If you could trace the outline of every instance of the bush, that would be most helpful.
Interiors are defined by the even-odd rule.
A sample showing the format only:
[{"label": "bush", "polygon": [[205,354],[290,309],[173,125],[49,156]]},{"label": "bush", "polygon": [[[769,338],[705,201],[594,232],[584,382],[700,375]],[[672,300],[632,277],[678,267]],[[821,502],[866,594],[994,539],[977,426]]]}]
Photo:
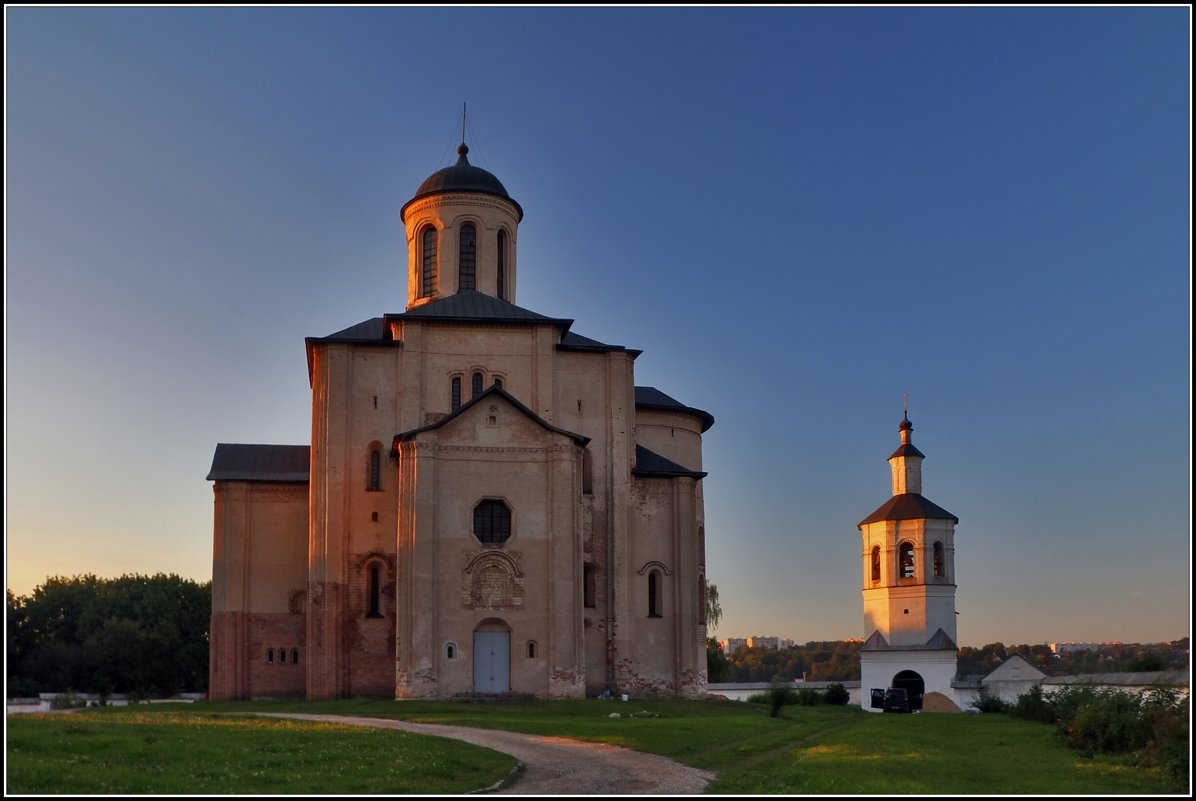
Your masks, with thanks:
[{"label": "bush", "polygon": [[982,690],[978,698],[973,705],[976,708],[983,713],[999,713],[1004,712],[1008,709],[1010,705],[998,696],[991,695]]},{"label": "bush", "polygon": [[827,688],[824,696],[824,700],[827,704],[836,705],[847,705],[850,701],[850,693],[842,683],[832,683]]},{"label": "bush", "polygon": [[52,710],[73,709],[86,707],[87,701],[72,691],[58,693],[50,702],[50,707]]},{"label": "bush", "polygon": [[783,705],[791,705],[796,703],[798,699],[797,695],[792,689],[780,684],[774,684],[768,692],[768,701],[770,709],[770,716],[775,717],[779,716],[780,710]]},{"label": "bush", "polygon": [[1017,718],[1050,724],[1054,724],[1057,720],[1056,711],[1052,701],[1044,696],[1039,686],[1034,686],[1026,693],[1018,697],[1016,703],[1007,708],[1007,714]]},{"label": "bush", "polygon": [[821,702],[821,696],[819,692],[813,689],[802,687],[797,692],[797,702],[804,706],[812,706]]}]

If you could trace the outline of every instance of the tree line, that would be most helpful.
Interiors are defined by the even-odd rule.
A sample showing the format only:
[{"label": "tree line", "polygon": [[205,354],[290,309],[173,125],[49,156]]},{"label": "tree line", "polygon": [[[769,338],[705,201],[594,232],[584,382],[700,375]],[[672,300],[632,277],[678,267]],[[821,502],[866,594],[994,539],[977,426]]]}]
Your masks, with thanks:
[{"label": "tree line", "polygon": [[[1011,656],[1018,655],[1049,676],[1184,669],[1188,664],[1188,637],[1168,643],[1145,644],[1103,643],[1092,650],[1067,651],[1054,654],[1047,644],[1006,646],[998,642],[979,647],[961,647],[958,652],[957,677],[985,676]],[[856,681],[860,680],[859,641],[812,641],[801,645],[780,649],[740,647],[733,653],[723,655],[723,659],[708,653],[709,676],[711,682],[761,682],[807,680],[812,681]]]},{"label": "tree line", "polygon": [[30,697],[42,692],[134,693],[144,695],[207,691],[208,677],[211,582],[199,583],[170,573],[150,576],[134,574],[106,580],[90,574],[71,577],[51,577],[25,597],[6,591],[6,660],[8,697]]}]

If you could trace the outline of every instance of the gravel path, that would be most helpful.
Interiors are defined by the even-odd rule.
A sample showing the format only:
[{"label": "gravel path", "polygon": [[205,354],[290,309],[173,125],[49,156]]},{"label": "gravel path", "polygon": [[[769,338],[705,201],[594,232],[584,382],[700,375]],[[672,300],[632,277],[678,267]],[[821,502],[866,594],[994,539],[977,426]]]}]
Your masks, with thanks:
[{"label": "gravel path", "polygon": [[666,758],[599,743],[591,743],[562,738],[438,724],[422,724],[386,719],[325,715],[268,713],[269,716],[322,721],[342,724],[396,729],[421,734],[453,738],[512,755],[523,764],[524,770],[503,788],[495,791],[502,794],[568,795],[589,794],[622,795],[631,794],[676,795],[702,793],[714,773],[684,766]]}]

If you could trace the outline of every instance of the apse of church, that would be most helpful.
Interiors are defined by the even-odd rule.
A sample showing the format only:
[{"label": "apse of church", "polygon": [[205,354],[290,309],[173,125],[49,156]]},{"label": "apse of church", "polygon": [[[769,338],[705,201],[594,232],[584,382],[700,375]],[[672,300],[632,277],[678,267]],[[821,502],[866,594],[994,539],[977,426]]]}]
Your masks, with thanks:
[{"label": "apse of church", "polygon": [[702,440],[714,417],[634,379],[637,350],[597,341],[573,332],[573,321],[518,307],[518,227],[524,211],[494,175],[471,164],[463,143],[456,163],[429,176],[402,210],[407,247],[407,307],[305,342],[312,395],[311,446],[218,444],[208,478],[214,482],[215,506],[210,698],[449,697],[472,694],[525,694],[543,697],[579,697],[603,692],[692,697],[705,692],[705,569]]}]

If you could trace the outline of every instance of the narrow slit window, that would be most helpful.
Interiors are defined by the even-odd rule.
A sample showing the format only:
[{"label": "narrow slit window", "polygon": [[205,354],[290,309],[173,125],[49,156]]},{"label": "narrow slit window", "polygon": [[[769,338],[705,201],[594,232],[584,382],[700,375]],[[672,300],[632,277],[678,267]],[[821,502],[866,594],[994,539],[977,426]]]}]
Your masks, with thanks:
[{"label": "narrow slit window", "polygon": [[291,660],[293,664],[298,664],[300,660],[299,659],[299,653],[298,649],[292,649],[291,655],[292,659]]},{"label": "narrow slit window", "polygon": [[936,577],[944,577],[945,574],[943,543],[939,542],[935,542],[933,549],[933,575]]},{"label": "narrow slit window", "polygon": [[537,654],[537,645],[535,641],[528,641],[527,646],[527,657],[530,659],[535,659]]},{"label": "narrow slit window", "polygon": [[596,608],[596,568],[594,564],[588,562],[583,564],[583,606],[586,608]]},{"label": "narrow slit window", "polygon": [[435,294],[437,281],[437,232],[433,226],[428,226],[423,230],[422,239],[422,260],[421,297],[427,297]]},{"label": "narrow slit window", "polygon": [[287,659],[287,652],[285,648],[283,648],[278,650],[279,663],[286,663]]},{"label": "narrow slit window", "polygon": [[648,573],[648,616],[655,618],[661,617],[661,590],[660,585],[661,581],[659,571],[653,570]]},{"label": "narrow slit window", "polygon": [[381,490],[381,454],[379,450],[375,449],[370,451],[369,464],[369,477],[368,490],[373,491],[377,491]]},{"label": "narrow slit window", "polygon": [[483,376],[481,372],[476,372],[472,374],[471,383],[471,397],[476,397],[482,393],[483,389]]},{"label": "narrow slit window", "polygon": [[461,405],[461,391],[462,389],[460,377],[453,377],[451,383],[451,410],[455,411],[459,409]]},{"label": "narrow slit window", "polygon": [[881,577],[881,550],[879,546],[874,546],[871,551],[871,580],[874,582],[879,582]]},{"label": "narrow slit window", "polygon": [[500,230],[497,235],[497,261],[496,294],[499,299],[507,301],[506,285],[507,253],[507,236],[505,231]]},{"label": "narrow slit window", "polygon": [[459,290],[475,289],[476,277],[476,228],[471,224],[467,223],[460,228],[459,245]]},{"label": "narrow slit window", "polygon": [[274,663],[274,649],[267,649],[266,655],[266,659],[267,663]]},{"label": "narrow slit window", "polygon": [[369,570],[368,593],[368,608],[367,617],[374,618],[379,618],[383,616],[381,612],[381,565],[376,562],[371,564]]}]

